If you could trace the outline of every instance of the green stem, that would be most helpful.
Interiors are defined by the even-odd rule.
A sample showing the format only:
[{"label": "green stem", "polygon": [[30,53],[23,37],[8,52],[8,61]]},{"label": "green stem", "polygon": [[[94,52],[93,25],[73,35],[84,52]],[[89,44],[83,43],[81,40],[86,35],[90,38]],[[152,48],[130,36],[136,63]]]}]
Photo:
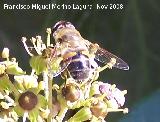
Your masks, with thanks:
[{"label": "green stem", "polygon": [[51,75],[52,74],[49,74],[48,79],[48,88],[49,92],[48,99],[48,107],[50,111],[47,121],[47,122],[51,122],[52,120],[52,115],[53,111],[52,106],[52,84],[53,80],[52,82],[53,79]]}]

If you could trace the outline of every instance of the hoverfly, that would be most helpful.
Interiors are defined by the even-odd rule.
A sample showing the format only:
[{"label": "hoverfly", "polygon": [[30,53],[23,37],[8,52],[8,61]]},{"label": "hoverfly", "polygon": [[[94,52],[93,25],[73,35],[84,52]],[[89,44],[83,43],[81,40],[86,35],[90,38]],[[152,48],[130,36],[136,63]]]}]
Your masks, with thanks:
[{"label": "hoverfly", "polygon": [[90,78],[94,75],[95,71],[98,67],[98,65],[96,62],[96,60],[103,63],[111,68],[113,67],[124,70],[129,70],[129,67],[127,63],[113,54],[102,48],[97,45],[99,44],[94,44],[87,40],[83,38],[80,34],[78,30],[76,30],[74,26],[69,22],[63,21],[59,21],[53,26],[52,30],[52,34],[55,40],[54,54],[51,56],[54,57],[59,56],[64,58],[60,64],[60,70],[54,73],[54,77],[62,73],[62,76],[64,73],[66,78],[70,77],[76,80],[77,81],[82,81]]}]

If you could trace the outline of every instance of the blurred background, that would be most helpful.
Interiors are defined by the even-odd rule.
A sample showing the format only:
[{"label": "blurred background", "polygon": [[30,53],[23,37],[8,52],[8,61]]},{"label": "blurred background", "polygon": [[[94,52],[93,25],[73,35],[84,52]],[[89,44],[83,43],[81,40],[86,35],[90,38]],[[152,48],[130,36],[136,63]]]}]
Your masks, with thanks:
[{"label": "blurred background", "polygon": [[[59,20],[66,20],[72,22],[75,26],[80,32],[82,36],[92,42],[96,42],[102,47],[106,49],[121,58],[130,65],[130,71],[124,71],[116,69],[108,70],[103,71],[100,75],[99,80],[113,84],[116,84],[119,89],[125,89],[129,91],[126,96],[126,100],[125,107],[129,108],[130,113],[125,115],[122,113],[110,113],[106,118],[107,122],[160,122],[160,115],[159,117],[160,110],[160,63],[159,65],[160,59],[160,1],[156,0],[121,0],[115,1],[95,0],[86,1],[82,0],[73,1],[75,0],[66,1],[58,0],[44,1],[40,0],[34,1],[29,0],[9,1],[5,0],[0,2],[0,51],[2,51],[3,47],[7,47],[10,49],[11,55],[16,57],[19,62],[19,64],[24,70],[29,71],[29,66],[28,62],[29,58],[21,42],[21,37],[24,36],[28,38],[34,37],[41,34],[43,40],[46,39],[46,28],[51,27]],[[82,10],[83,11],[70,9],[70,10],[57,9],[49,10],[4,10],[3,5],[6,4],[31,4],[36,3],[41,5],[44,4],[54,3],[55,4],[79,4],[77,5],[87,4],[92,5],[92,9]],[[112,4],[123,4],[123,9],[116,9],[96,10],[96,4],[103,4],[107,5]]]}]

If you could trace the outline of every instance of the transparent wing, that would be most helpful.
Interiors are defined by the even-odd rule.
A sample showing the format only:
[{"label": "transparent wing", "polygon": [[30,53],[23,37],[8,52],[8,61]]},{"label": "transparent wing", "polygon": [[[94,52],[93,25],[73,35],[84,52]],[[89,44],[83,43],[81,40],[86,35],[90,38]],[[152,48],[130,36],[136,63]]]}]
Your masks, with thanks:
[{"label": "transparent wing", "polygon": [[71,59],[68,60],[68,61],[64,63],[63,60],[59,65],[59,67],[57,71],[52,73],[54,78],[55,77],[56,77],[62,73],[68,66],[71,62]]},{"label": "transparent wing", "polygon": [[[67,68],[71,61],[71,58],[69,58],[64,61],[63,60],[60,54],[60,52],[59,54],[57,50],[59,49],[56,47],[56,44],[53,49],[52,47],[52,49],[53,50],[49,51],[50,53],[49,57],[50,55],[50,60],[48,64],[50,68],[53,75],[53,77],[57,77],[59,75]],[[55,69],[57,70],[54,70]]]},{"label": "transparent wing", "polygon": [[115,65],[114,63],[113,67],[124,70],[129,70],[129,68],[128,64],[121,59],[122,58],[119,58],[113,54],[104,49],[99,47],[95,54],[95,59],[99,61],[100,62],[105,64],[110,63],[111,60],[114,59],[115,59]]}]

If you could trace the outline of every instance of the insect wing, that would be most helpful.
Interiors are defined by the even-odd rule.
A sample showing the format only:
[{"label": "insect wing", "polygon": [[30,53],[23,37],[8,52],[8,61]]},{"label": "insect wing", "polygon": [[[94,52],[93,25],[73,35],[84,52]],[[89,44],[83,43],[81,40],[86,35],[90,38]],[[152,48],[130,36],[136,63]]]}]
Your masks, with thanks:
[{"label": "insect wing", "polygon": [[95,59],[102,63],[106,64],[111,62],[112,58],[113,60],[114,58],[115,62],[113,65],[113,67],[124,70],[129,70],[129,67],[127,63],[125,62],[120,58],[119,58],[113,54],[104,49],[99,47],[95,54]]},{"label": "insect wing", "polygon": [[[59,75],[67,68],[71,61],[70,59],[67,63],[63,63],[58,66],[60,66],[56,72],[53,72],[53,77],[57,77]],[[62,60],[62,62],[63,62],[63,61]]]},{"label": "insect wing", "polygon": [[64,62],[62,57],[61,56],[59,52],[58,54],[58,49],[60,49],[55,46],[50,58],[50,64],[49,64],[51,67],[50,69],[52,69],[52,63],[54,66],[55,67],[57,67],[56,70],[52,70],[53,77],[57,77],[59,75],[67,68],[71,61],[71,58],[67,59],[68,60]]}]

